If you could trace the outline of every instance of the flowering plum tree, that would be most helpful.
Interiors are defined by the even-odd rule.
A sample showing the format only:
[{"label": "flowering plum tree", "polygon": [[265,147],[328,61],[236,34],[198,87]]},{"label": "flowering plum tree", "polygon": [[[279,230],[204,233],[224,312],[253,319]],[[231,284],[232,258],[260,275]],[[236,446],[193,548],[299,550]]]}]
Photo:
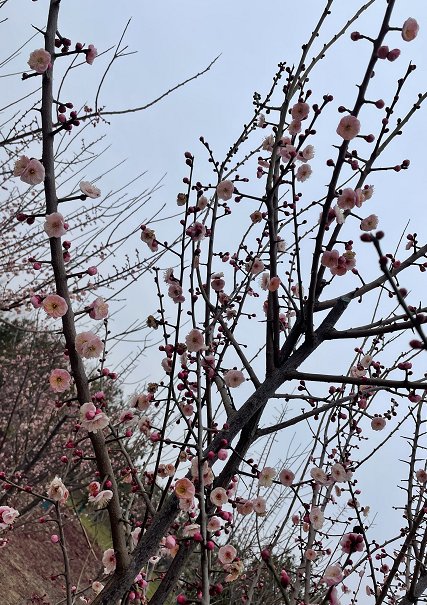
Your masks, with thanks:
[{"label": "flowering plum tree", "polygon": [[[61,34],[60,0],[50,0],[46,24],[22,78],[40,82],[35,121],[20,117],[0,143],[4,155],[6,200],[2,207],[4,279],[1,298],[2,321],[15,311],[39,316],[43,328],[55,334],[55,355],[37,366],[38,349],[27,351],[29,376],[44,386],[36,410],[29,412],[19,390],[32,391],[19,372],[9,367],[1,379],[16,397],[1,416],[6,425],[1,474],[0,527],[5,538],[32,520],[33,509],[24,498],[48,507],[45,518],[59,529],[49,539],[61,549],[64,563],[64,602],[98,605],[141,603],[284,603],[292,605],[354,603],[414,604],[427,588],[425,518],[427,473],[424,449],[425,351],[427,344],[421,279],[415,280],[410,293],[406,281],[425,273],[427,246],[405,228],[398,244],[378,228],[388,205],[382,200],[383,172],[395,179],[410,166],[409,159],[385,160],[398,154],[396,141],[427,96],[421,93],[406,108],[400,100],[416,69],[405,57],[419,30],[416,18],[395,22],[396,0],[370,0],[317,49],[334,2],[327,0],[297,62],[279,64],[267,94],[253,94],[254,110],[224,158],[219,161],[206,138],[200,140],[212,172],[207,178],[195,153],[185,152],[184,191],[176,194],[180,228],[156,217],[134,225],[141,195],[123,201],[119,189],[106,205],[95,177],[72,187],[69,177],[81,162],[90,172],[92,144],[85,142],[79,153],[73,151],[76,129],[102,123],[111,114],[97,104],[79,111],[63,96],[61,83],[72,68],[89,69],[98,56],[93,44],[74,43]],[[105,367],[113,362],[110,311],[116,285],[129,276],[155,285],[157,300],[142,322],[161,353],[156,374],[131,394],[125,376]],[[111,545],[102,555],[102,570],[89,586],[79,586],[71,571],[61,515],[77,491],[94,511],[107,509]],[[346,37],[369,52],[352,100],[335,99],[327,77],[312,91],[310,81],[329,49]],[[36,441],[56,462],[31,470],[34,483],[30,491],[17,472],[28,462],[10,438],[10,417],[29,417],[17,444],[33,433],[30,414],[36,414]],[[393,502],[368,499],[373,463],[384,455],[407,458]],[[375,4],[383,14],[370,35],[354,31],[354,22]],[[389,82],[383,98],[374,98],[376,77],[396,61],[400,68],[397,83]],[[122,246],[133,246],[137,239],[139,248],[134,261],[128,252],[123,266],[103,275],[101,271]],[[404,518],[378,529],[374,515],[392,515],[393,504]],[[119,405],[112,383],[119,377],[126,402]],[[325,124],[329,143],[318,149],[318,130]],[[123,55],[122,38],[111,61]],[[302,445],[292,445],[295,432]]]}]

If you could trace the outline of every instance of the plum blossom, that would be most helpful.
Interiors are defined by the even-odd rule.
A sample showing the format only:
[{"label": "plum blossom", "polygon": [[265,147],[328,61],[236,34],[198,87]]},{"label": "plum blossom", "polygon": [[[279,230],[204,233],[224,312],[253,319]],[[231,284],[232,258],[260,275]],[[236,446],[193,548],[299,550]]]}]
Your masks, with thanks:
[{"label": "plum blossom", "polygon": [[250,500],[240,500],[242,501],[238,502],[236,508],[238,513],[242,515],[247,515],[253,512],[254,508],[253,502]]},{"label": "plum blossom", "polygon": [[342,210],[350,210],[354,208],[356,204],[356,196],[355,191],[351,188],[345,188],[342,192],[338,197],[337,204]]},{"label": "plum blossom", "polygon": [[312,526],[315,530],[319,530],[322,529],[324,522],[324,514],[321,509],[315,506],[313,506],[310,511],[309,516]]},{"label": "plum blossom", "polygon": [[110,574],[114,572],[116,568],[116,557],[113,548],[110,548],[103,552],[102,562],[104,566],[104,574]]},{"label": "plum blossom", "polygon": [[107,427],[109,423],[109,418],[101,409],[97,409],[95,405],[91,401],[83,404],[80,408],[80,422],[83,428],[85,428],[89,432],[96,432],[103,429]]},{"label": "plum blossom", "polygon": [[200,532],[200,525],[195,523],[185,526],[183,533],[183,537],[193,537],[195,534]]},{"label": "plum blossom", "polygon": [[219,561],[223,564],[228,564],[233,562],[236,557],[237,553],[236,549],[231,545],[229,544],[221,547],[218,552],[218,557]]},{"label": "plum blossom", "polygon": [[68,306],[64,298],[56,294],[52,294],[45,297],[42,303],[42,307],[49,316],[53,318],[59,318],[65,315],[68,310]]},{"label": "plum blossom", "polygon": [[168,290],[168,295],[173,301],[175,304],[181,303],[185,301],[185,297],[183,295],[183,290],[180,284],[177,281],[170,284]]},{"label": "plum blossom", "polygon": [[206,234],[206,226],[201,223],[196,221],[186,229],[186,235],[190,236],[192,241],[197,241],[195,242],[201,241],[205,238]]},{"label": "plum blossom", "polygon": [[153,398],[153,395],[150,393],[143,393],[135,395],[131,398],[130,405],[131,407],[136,408],[140,411],[145,411],[148,409]]},{"label": "plum blossom", "polygon": [[296,175],[296,180],[299,182],[304,182],[310,177],[312,173],[312,169],[310,165],[307,163],[300,165],[297,170]]},{"label": "plum blossom", "polygon": [[264,140],[262,144],[262,149],[265,151],[271,152],[273,150],[274,142],[274,135],[268,135]]},{"label": "plum blossom", "polygon": [[224,381],[226,385],[230,388],[236,388],[240,386],[245,380],[244,374],[241,371],[237,370],[229,370],[224,376]]},{"label": "plum blossom", "polygon": [[341,547],[343,552],[347,554],[351,554],[355,552],[362,552],[364,548],[364,540],[362,535],[357,533],[348,533],[343,536],[340,542]]},{"label": "plum blossom", "polygon": [[293,119],[297,119],[301,121],[307,118],[310,110],[310,108],[308,104],[300,101],[293,106],[291,110],[291,114]]},{"label": "plum blossom", "polygon": [[359,134],[361,125],[359,120],[353,115],[349,115],[343,117],[340,121],[336,131],[338,135],[342,137],[344,140],[348,141],[353,139]]},{"label": "plum blossom", "polygon": [[260,273],[264,270],[264,263],[257,257],[256,257],[251,261],[247,262],[245,265],[246,271],[251,274],[256,275]]},{"label": "plum blossom", "polygon": [[427,472],[423,469],[418,469],[420,470],[416,471],[416,478],[418,482],[423,483],[421,484],[427,483]]},{"label": "plum blossom", "polygon": [[15,518],[19,516],[19,512],[15,509],[9,506],[0,506],[0,529],[6,529],[14,523]]},{"label": "plum blossom", "polygon": [[88,49],[84,51],[86,55],[86,62],[90,65],[92,65],[94,61],[98,54],[97,50],[94,46],[93,44],[88,44]]},{"label": "plum blossom", "polygon": [[206,208],[208,204],[208,200],[206,196],[202,195],[198,198],[197,203],[197,209],[201,211],[205,209]]},{"label": "plum blossom", "polygon": [[75,344],[76,350],[78,354],[85,358],[95,358],[100,356],[104,348],[103,343],[99,337],[92,332],[88,331],[77,334],[75,340]]},{"label": "plum blossom", "polygon": [[62,214],[58,212],[55,212],[45,217],[44,230],[49,238],[57,238],[63,236],[66,232],[66,224],[64,218]]},{"label": "plum blossom", "polygon": [[402,35],[403,40],[409,42],[415,39],[419,31],[419,27],[418,23],[415,18],[410,17],[403,23],[401,35]]},{"label": "plum blossom", "polygon": [[360,229],[363,231],[370,231],[376,229],[379,221],[378,216],[374,215],[376,214],[371,214],[360,222]]},{"label": "plum blossom", "polygon": [[61,393],[69,389],[71,381],[71,376],[67,370],[59,369],[53,369],[49,377],[49,382],[52,390],[57,393]]},{"label": "plum blossom", "polygon": [[95,320],[100,320],[105,319],[108,315],[109,310],[109,306],[107,302],[101,297],[97,297],[90,305],[89,316]]},{"label": "plum blossom", "polygon": [[233,562],[229,564],[225,564],[223,568],[226,573],[227,571],[227,575],[225,578],[225,582],[230,582],[234,581],[243,573],[244,569],[244,565],[243,561],[239,560]]},{"label": "plum blossom", "polygon": [[98,581],[94,581],[92,584],[92,590],[96,593],[94,594],[98,594],[104,589],[104,585],[100,582]]},{"label": "plum blossom", "polygon": [[341,569],[338,565],[331,565],[326,568],[323,579],[328,586],[333,586],[337,584],[342,581],[343,577],[343,573]]},{"label": "plum blossom", "polygon": [[288,487],[292,485],[295,478],[295,474],[290,470],[285,468],[286,469],[282,469],[279,475],[279,479],[280,481],[283,485]]},{"label": "plum blossom", "polygon": [[51,65],[51,56],[49,52],[44,49],[38,49],[31,52],[28,62],[29,67],[37,73],[42,75]]},{"label": "plum blossom", "polygon": [[212,503],[213,504],[218,507],[222,506],[228,502],[228,497],[225,489],[220,487],[213,489],[210,495],[210,499]]},{"label": "plum blossom", "polygon": [[212,289],[216,292],[219,292],[223,290],[225,285],[224,274],[223,272],[217,272],[219,273],[214,273],[211,277],[211,285]]},{"label": "plum blossom", "polygon": [[313,145],[309,144],[302,150],[301,155],[299,158],[302,161],[307,161],[313,159],[315,155],[315,150]]},{"label": "plum blossom", "polygon": [[188,478],[183,478],[178,480],[175,484],[175,492],[176,496],[180,499],[192,499],[195,494],[195,486]]},{"label": "plum blossom", "polygon": [[296,136],[295,135],[300,133],[302,128],[302,124],[300,120],[296,119],[295,119],[290,122],[288,129],[288,133],[292,136]]},{"label": "plum blossom", "polygon": [[49,498],[63,505],[67,500],[69,496],[69,492],[62,481],[57,475],[50,484],[47,491]]},{"label": "plum blossom", "polygon": [[[202,466],[202,476],[204,486],[213,484],[214,476],[212,470],[207,461],[205,461]],[[198,457],[194,456],[192,460],[191,465],[191,474],[194,479],[199,479],[199,468]]]},{"label": "plum blossom", "polygon": [[224,180],[219,183],[216,189],[217,195],[219,199],[226,201],[230,200],[233,194],[234,190],[234,186],[233,182],[228,180]]},{"label": "plum blossom", "polygon": [[258,497],[253,499],[252,498],[252,503],[254,512],[258,515],[263,517],[266,513],[266,502],[264,498],[262,497]]},{"label": "plum blossom", "polygon": [[310,561],[314,561],[317,557],[317,552],[313,549],[310,548],[306,550],[304,554],[305,558]]},{"label": "plum blossom", "polygon": [[332,479],[336,482],[344,482],[350,480],[352,475],[351,471],[346,471],[346,470],[342,464],[338,463],[335,463],[331,468],[331,475]]},{"label": "plum blossom", "polygon": [[209,520],[207,527],[208,531],[213,533],[221,529],[221,522],[220,518],[216,516],[212,516]]},{"label": "plum blossom", "polygon": [[328,479],[326,473],[321,469],[317,467],[315,467],[310,470],[310,475],[315,482],[321,485],[325,485],[328,481]]},{"label": "plum blossom", "polygon": [[23,155],[16,161],[14,165],[13,176],[18,177],[16,176],[21,176],[27,167],[31,159],[24,155]]},{"label": "plum blossom", "polygon": [[204,338],[202,333],[197,329],[192,329],[185,338],[185,342],[187,346],[187,350],[190,352],[198,352],[204,350],[207,348],[204,343]]},{"label": "plum blossom", "polygon": [[140,238],[144,243],[146,243],[152,252],[156,252],[158,249],[158,243],[157,243],[155,234],[154,230],[148,228],[144,225],[141,229],[141,233]]},{"label": "plum blossom", "polygon": [[45,177],[45,170],[43,165],[38,159],[31,158],[20,175],[20,180],[29,185],[37,185],[43,182]]},{"label": "plum blossom", "polygon": [[94,505],[96,509],[100,509],[104,507],[109,503],[113,496],[113,492],[108,489],[106,490],[102,490],[98,492],[99,493],[93,496],[91,494],[88,499],[89,502]]},{"label": "plum blossom", "polygon": [[91,183],[87,181],[81,181],[79,185],[79,187],[82,193],[86,196],[93,199],[100,197],[101,193],[100,189],[95,186]]},{"label": "plum blossom", "polygon": [[385,418],[381,417],[374,417],[371,422],[371,428],[375,431],[379,431],[383,430],[386,424],[386,422]]},{"label": "plum blossom", "polygon": [[271,487],[273,483],[273,481],[277,474],[277,472],[274,468],[270,467],[265,467],[260,473],[258,478],[259,482],[259,485],[263,487]]}]

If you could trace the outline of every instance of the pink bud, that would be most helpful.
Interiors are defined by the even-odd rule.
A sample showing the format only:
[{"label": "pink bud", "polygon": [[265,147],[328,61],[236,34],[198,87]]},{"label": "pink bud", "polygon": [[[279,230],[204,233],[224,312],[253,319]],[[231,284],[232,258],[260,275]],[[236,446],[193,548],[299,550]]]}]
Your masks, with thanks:
[{"label": "pink bud", "polygon": [[381,59],[386,59],[389,52],[389,47],[387,46],[382,46],[378,48],[377,53],[377,57]]},{"label": "pink bud", "polygon": [[389,52],[387,55],[387,59],[392,62],[396,60],[400,55],[400,51],[401,52],[399,49],[395,48],[390,51]]},{"label": "pink bud", "polygon": [[97,268],[93,266],[87,269],[86,272],[88,275],[93,276],[97,274]]},{"label": "pink bud", "polygon": [[60,540],[59,536],[55,534],[54,534],[52,535],[51,535],[50,539],[52,544],[55,544],[59,542]]},{"label": "pink bud", "polygon": [[228,458],[228,454],[227,450],[223,449],[220,449],[217,455],[219,460],[224,461]]}]

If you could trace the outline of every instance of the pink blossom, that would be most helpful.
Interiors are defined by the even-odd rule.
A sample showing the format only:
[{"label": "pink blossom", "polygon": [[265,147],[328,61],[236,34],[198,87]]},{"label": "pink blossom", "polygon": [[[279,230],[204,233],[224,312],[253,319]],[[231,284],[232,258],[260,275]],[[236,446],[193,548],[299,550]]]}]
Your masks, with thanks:
[{"label": "pink blossom", "polygon": [[307,161],[313,159],[315,155],[315,150],[313,145],[309,144],[302,150],[300,159],[303,161]]},{"label": "pink blossom", "polygon": [[113,496],[113,491],[106,489],[108,490],[103,490],[99,491],[99,493],[94,496],[90,495],[88,499],[90,503],[94,505],[96,509],[100,509],[104,507],[109,503]]},{"label": "pink blossom", "polygon": [[320,508],[313,506],[310,511],[309,516],[312,526],[315,530],[319,530],[322,529],[324,521],[324,515]]},{"label": "pink blossom", "polygon": [[344,535],[340,542],[341,547],[343,552],[347,554],[351,554],[357,552],[362,552],[364,548],[364,540],[362,535],[357,533],[349,533]]},{"label": "pink blossom", "polygon": [[100,489],[100,483],[96,481],[92,481],[88,486],[88,489],[90,496],[94,497],[95,496],[99,493]]},{"label": "pink blossom", "polygon": [[101,193],[100,189],[95,186],[89,182],[87,181],[81,181],[79,185],[79,187],[82,193],[86,196],[93,199],[100,197]]},{"label": "pink blossom", "polygon": [[259,485],[263,487],[271,487],[273,483],[273,481],[277,474],[277,472],[274,468],[270,467],[266,467],[260,472],[258,480],[259,481]]},{"label": "pink blossom", "polygon": [[208,203],[208,200],[205,195],[204,197],[203,195],[199,197],[197,201],[197,209],[199,210],[203,210],[207,207]]},{"label": "pink blossom", "polygon": [[83,428],[85,428],[89,432],[96,432],[103,429],[107,427],[109,423],[109,419],[105,413],[101,409],[97,409],[95,405],[91,401],[83,404],[80,408],[80,422]]},{"label": "pink blossom", "polygon": [[386,422],[385,418],[381,417],[374,417],[371,422],[371,428],[375,431],[379,431],[383,430],[386,425]]},{"label": "pink blossom", "polygon": [[307,163],[300,165],[296,173],[296,180],[299,182],[304,182],[310,177],[312,173],[312,169],[310,165]]},{"label": "pink blossom", "polygon": [[352,474],[351,471],[346,471],[346,470],[342,464],[338,463],[335,463],[331,468],[331,475],[332,479],[336,482],[343,482],[347,481],[351,478]]},{"label": "pink blossom", "polygon": [[325,251],[322,256],[321,259],[321,263],[322,265],[331,269],[336,267],[338,263],[339,256],[339,252],[336,250],[333,250],[329,251]]},{"label": "pink blossom", "polygon": [[296,136],[295,135],[300,133],[302,128],[302,124],[300,120],[296,119],[294,119],[289,125],[288,129],[288,133],[292,136]]},{"label": "pink blossom", "polygon": [[60,237],[66,233],[65,223],[64,218],[60,213],[56,212],[50,214],[45,217],[44,230],[49,238],[56,238]]},{"label": "pink blossom", "polygon": [[360,222],[360,229],[363,231],[370,231],[376,229],[379,221],[378,216],[371,214]]},{"label": "pink blossom", "polygon": [[213,533],[221,529],[221,520],[216,516],[212,516],[209,520],[207,527],[208,531],[212,532]]},{"label": "pink blossom", "polygon": [[251,261],[247,262],[245,266],[247,272],[256,275],[260,273],[264,270],[264,263],[257,257],[256,257]]},{"label": "pink blossom", "polygon": [[274,142],[274,135],[268,135],[264,140],[262,144],[262,149],[265,151],[271,152],[273,150]]},{"label": "pink blossom", "polygon": [[288,487],[292,485],[295,478],[295,474],[290,470],[285,468],[284,470],[283,468],[279,475],[279,479],[280,481],[283,485]]},{"label": "pink blossom", "polygon": [[44,73],[51,65],[51,56],[49,52],[44,49],[38,49],[33,51],[30,55],[28,62],[29,67],[37,73],[40,74]]},{"label": "pink blossom", "polygon": [[92,319],[96,320],[100,320],[105,319],[108,315],[109,310],[109,306],[102,297],[98,297],[91,303],[90,308],[89,315]]},{"label": "pink blossom", "polygon": [[225,489],[220,487],[213,489],[210,495],[210,499],[212,503],[213,504],[218,507],[222,506],[228,502],[228,497]]},{"label": "pink blossom", "polygon": [[168,295],[173,301],[175,304],[181,303],[185,301],[185,297],[183,295],[183,290],[181,286],[178,282],[174,282],[169,286],[168,291]]},{"label": "pink blossom", "polygon": [[116,568],[116,557],[113,548],[110,548],[103,552],[102,562],[104,566],[104,574],[110,574],[114,572]]},{"label": "pink blossom", "polygon": [[337,205],[343,210],[349,210],[353,209],[356,204],[356,196],[355,191],[351,188],[345,188],[339,196],[337,201]]},{"label": "pink blossom", "polygon": [[192,241],[197,242],[201,241],[205,238],[206,234],[206,226],[199,222],[194,222],[193,224],[189,226],[186,230],[186,234],[190,237]]},{"label": "pink blossom", "polygon": [[258,515],[263,517],[266,513],[266,502],[264,498],[262,497],[258,497],[253,499],[252,498],[252,503],[254,512]]},{"label": "pink blossom", "polygon": [[427,483],[427,472],[423,469],[418,469],[420,470],[416,471],[416,477],[417,481],[423,484]]},{"label": "pink blossom", "polygon": [[315,467],[310,470],[310,475],[315,482],[321,485],[325,485],[327,483],[328,479],[326,473],[321,469],[317,467]]},{"label": "pink blossom", "polygon": [[43,182],[45,177],[45,170],[43,165],[38,159],[31,158],[27,164],[25,168],[21,173],[20,180],[27,184],[32,185],[37,185]]},{"label": "pink blossom", "polygon": [[54,392],[61,393],[68,390],[70,387],[71,380],[71,376],[67,370],[59,369],[53,369],[50,374],[49,380],[51,388]]},{"label": "pink blossom", "polygon": [[242,515],[247,515],[253,512],[254,508],[253,509],[253,504],[251,500],[243,500],[239,502],[238,501],[236,508],[238,513]]},{"label": "pink blossom", "polygon": [[178,480],[175,484],[175,492],[176,496],[180,499],[189,499],[194,497],[195,493],[195,486],[188,478],[183,478]]},{"label": "pink blossom", "polygon": [[338,565],[331,565],[326,568],[323,579],[328,586],[333,586],[338,583],[342,581],[343,577],[343,573],[341,569]]},{"label": "pink blossom", "polygon": [[51,482],[47,491],[49,498],[63,505],[67,500],[69,496],[69,492],[60,478],[56,476]]},{"label": "pink blossom", "polygon": [[309,105],[305,102],[299,101],[293,106],[291,110],[291,114],[293,119],[297,119],[301,121],[307,118],[309,113],[310,109]]},{"label": "pink blossom", "polygon": [[183,532],[183,536],[186,537],[194,537],[195,533],[200,533],[200,525],[195,523],[193,523],[186,526],[185,527]]},{"label": "pink blossom", "polygon": [[343,224],[345,220],[345,216],[343,210],[336,205],[335,205],[332,210],[334,211],[337,224],[341,225],[342,224]]},{"label": "pink blossom", "polygon": [[360,122],[356,117],[351,115],[347,115],[341,119],[337,128],[337,134],[347,141],[354,139],[359,133],[361,127]]},{"label": "pink blossom", "polygon": [[92,590],[96,593],[94,594],[98,594],[104,589],[104,585],[100,582],[98,581],[94,581],[92,584]]},{"label": "pink blossom", "polygon": [[227,201],[231,199],[234,191],[234,186],[233,182],[228,180],[224,180],[219,183],[216,189],[217,194],[218,198],[222,200]]},{"label": "pink blossom", "polygon": [[146,243],[152,252],[156,252],[158,249],[158,244],[156,240],[155,232],[151,229],[148,228],[144,226],[144,229],[141,230],[141,234],[140,237],[142,242]]},{"label": "pink blossom", "polygon": [[224,564],[232,563],[236,557],[237,553],[236,549],[231,545],[229,544],[221,547],[218,552],[218,558],[221,563]]},{"label": "pink blossom", "polygon": [[223,290],[225,285],[225,281],[223,278],[225,273],[219,272],[218,273],[214,273],[211,278],[211,286],[214,291],[219,292]]},{"label": "pink blossom", "polygon": [[190,352],[198,352],[206,349],[207,348],[204,343],[204,338],[202,333],[197,329],[192,329],[185,338],[185,342],[187,346],[187,350]]},{"label": "pink blossom", "polygon": [[98,54],[96,49],[93,44],[88,44],[88,49],[84,51],[86,55],[86,62],[90,65],[92,65],[94,61]]},{"label": "pink blossom", "polygon": [[65,315],[68,310],[68,306],[64,298],[56,294],[52,294],[45,297],[42,303],[42,307],[49,316],[53,318],[59,318]]},{"label": "pink blossom", "polygon": [[314,561],[317,557],[317,552],[313,549],[310,548],[306,550],[304,554],[305,558],[310,561]]},{"label": "pink blossom", "polygon": [[409,42],[415,39],[419,31],[419,27],[418,23],[416,19],[409,17],[404,23],[402,27],[402,31],[401,33],[403,40]]},{"label": "pink blossom", "polygon": [[227,573],[225,578],[225,582],[230,582],[234,581],[243,573],[244,569],[244,563],[240,559],[229,564],[225,564],[223,568]]},{"label": "pink blossom", "polygon": [[130,402],[130,406],[136,408],[140,411],[145,411],[148,409],[153,398],[153,395],[150,393],[144,393],[138,394],[133,396]]},{"label": "pink blossom", "polygon": [[94,358],[99,357],[102,353],[104,348],[103,343],[99,337],[92,332],[88,331],[77,334],[75,340],[75,344],[76,350],[78,354],[85,358]]},{"label": "pink blossom", "polygon": [[240,386],[245,380],[244,374],[241,371],[237,370],[229,370],[224,376],[224,381],[226,385],[230,388],[236,388]]},{"label": "pink blossom", "polygon": [[9,506],[0,506],[0,529],[6,529],[14,523],[15,518],[19,516],[19,512],[15,509]]},{"label": "pink blossom", "polygon": [[17,177],[22,175],[26,169],[31,159],[24,155],[23,154],[15,163],[13,172],[13,176]]}]

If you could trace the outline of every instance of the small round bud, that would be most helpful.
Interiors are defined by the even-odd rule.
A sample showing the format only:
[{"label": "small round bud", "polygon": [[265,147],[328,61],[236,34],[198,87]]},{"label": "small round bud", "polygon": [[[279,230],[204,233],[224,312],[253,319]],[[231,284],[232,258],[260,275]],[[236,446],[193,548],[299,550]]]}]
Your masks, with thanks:
[{"label": "small round bud", "polygon": [[377,57],[381,59],[386,59],[389,52],[389,47],[387,46],[382,46],[378,48],[377,53]]}]

